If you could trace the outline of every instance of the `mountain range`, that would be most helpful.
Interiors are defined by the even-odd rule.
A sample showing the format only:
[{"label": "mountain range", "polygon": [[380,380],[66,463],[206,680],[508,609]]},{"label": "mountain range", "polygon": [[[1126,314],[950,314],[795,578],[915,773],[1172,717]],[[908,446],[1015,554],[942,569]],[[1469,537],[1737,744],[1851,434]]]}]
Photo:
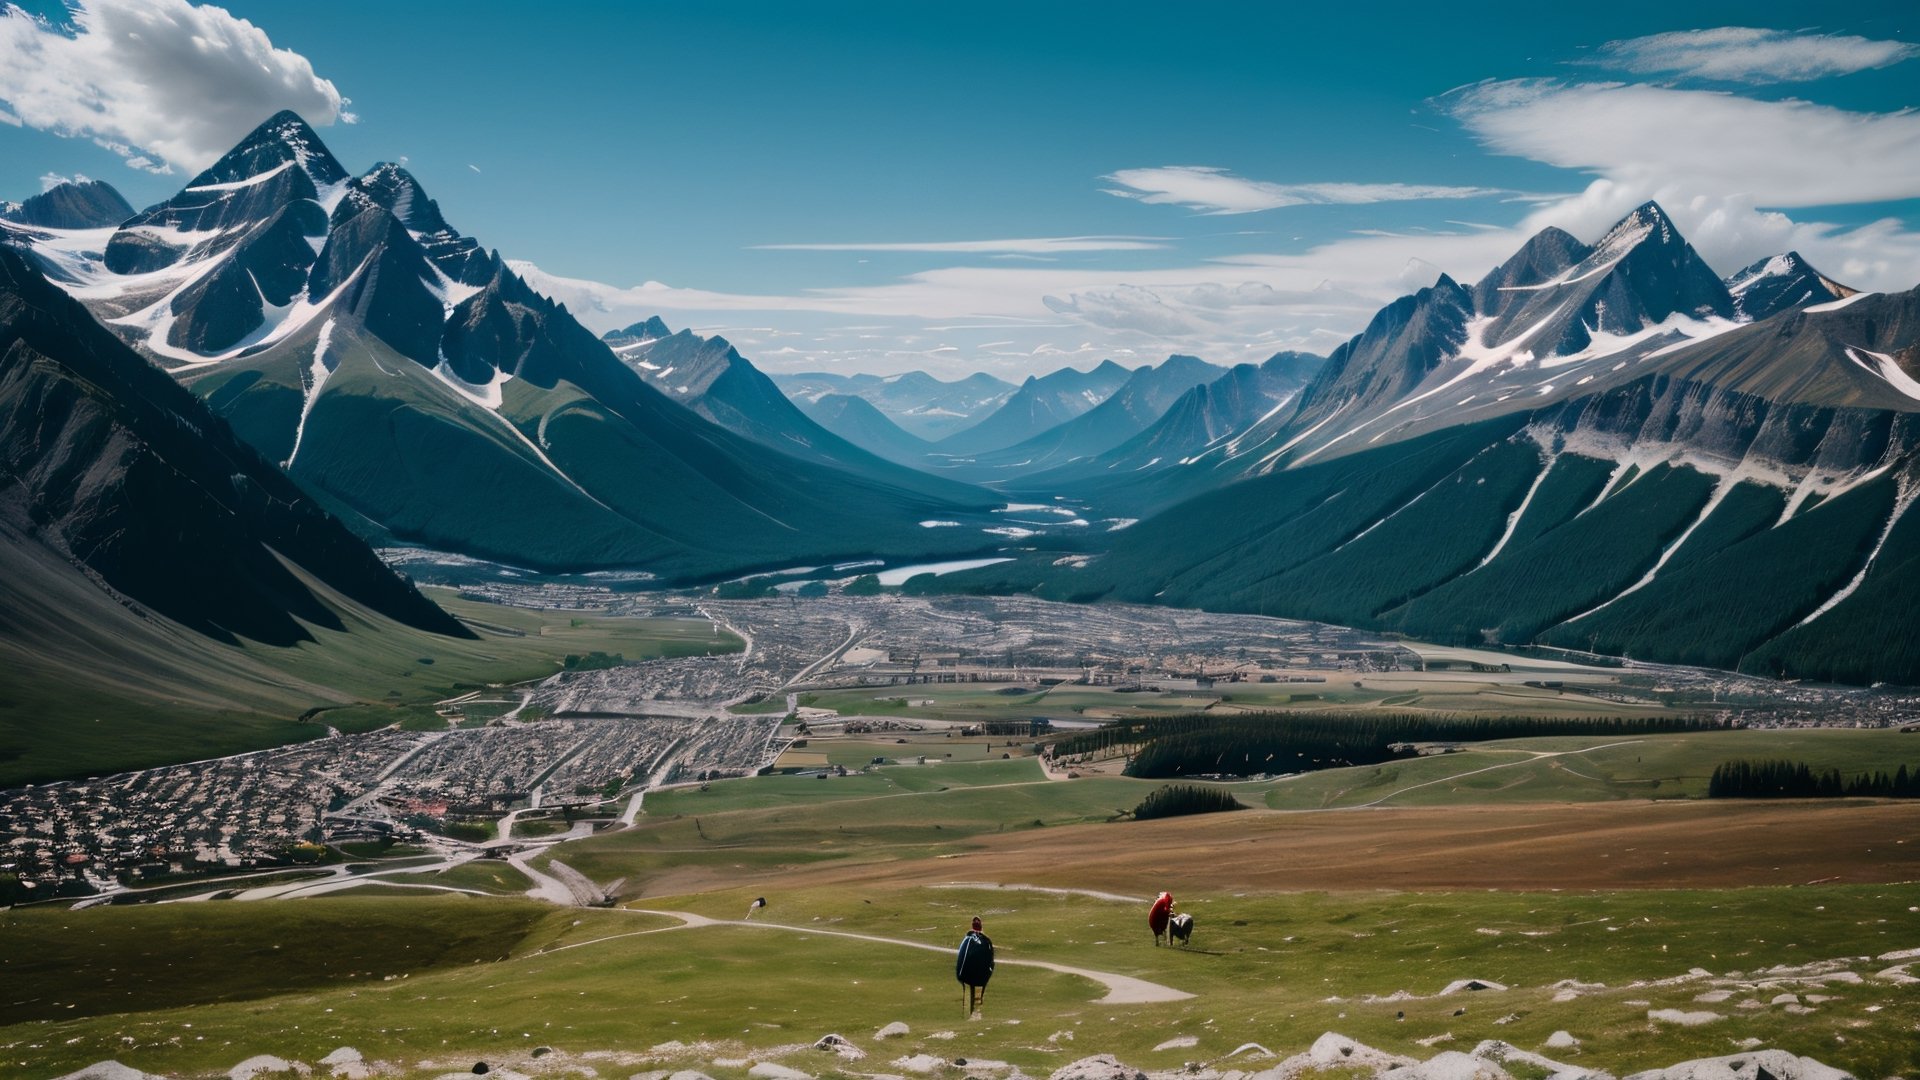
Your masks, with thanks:
[{"label": "mountain range", "polygon": [[171,372],[332,511],[375,542],[419,544],[530,568],[552,570],[642,566],[665,578],[701,578],[756,568],[870,555],[937,555],[978,549],[978,533],[921,528],[921,519],[960,519],[994,505],[989,495],[892,467],[845,443],[771,445],[713,423],[626,364],[562,307],[532,289],[495,254],[454,230],[409,172],[388,162],[351,177],[298,115],[274,115],[173,197],[110,228],[8,227],[5,235],[126,342]]},{"label": "mountain range", "polygon": [[917,439],[933,442],[971,426],[1001,407],[1018,388],[987,373],[976,373],[954,382],[944,382],[920,370],[886,376],[861,373],[848,375],[820,372],[771,375],[780,389],[805,409],[830,395],[854,396],[866,401],[904,431]]},{"label": "mountain range", "polygon": [[1289,404],[1182,466],[1188,499],[1118,534],[1110,549],[1063,561],[1056,550],[948,579],[948,586],[1082,600],[1119,599],[1320,619],[1465,644],[1547,647],[1836,681],[1920,683],[1920,632],[1902,614],[1920,590],[1920,518],[1909,513],[1920,485],[1920,293],[1859,294],[1824,277],[1791,252],[1722,279],[1712,273],[1654,204],[1631,213],[1592,247],[1549,229],[1471,289],[1447,279],[1384,308]]},{"label": "mountain range", "polygon": [[[372,542],[418,544],[540,570],[634,567],[678,581],[875,555],[896,560],[1003,549],[1016,560],[943,579],[954,588],[1159,602],[1307,617],[1470,644],[1549,647],[1848,681],[1920,681],[1920,636],[1899,613],[1920,577],[1920,521],[1907,513],[1920,489],[1920,292],[1860,295],[1788,251],[1719,276],[1656,203],[1642,205],[1590,243],[1550,227],[1472,285],[1447,277],[1391,303],[1325,358],[1292,352],[1227,370],[1190,356],[1129,370],[1111,361],[1007,384],[984,375],[950,384],[927,376],[764,375],[728,342],[648,320],[598,338],[481,244],[455,230],[406,169],[387,163],[350,176],[297,116],[279,114],[165,202],[135,213],[106,184],[62,185],[0,212],[12,287],[25,296],[49,280],[73,300],[40,336],[127,346],[200,398],[326,526],[336,555],[371,577],[305,568],[330,591],[419,627],[442,617],[391,589],[344,527]],[[321,614],[237,541],[214,545],[273,602],[209,615],[188,605],[165,616],[201,634],[285,643]],[[1114,531],[1010,529],[992,512],[1012,499],[1114,524]],[[63,510],[43,479],[15,531],[95,518]],[[12,399],[21,431],[63,415],[38,384]],[[115,585],[78,528],[46,549]],[[68,435],[13,445],[13,476],[53,475],[24,448],[81,444]],[[166,576],[147,569],[142,602],[163,610]],[[123,578],[145,562],[106,546]]]}]

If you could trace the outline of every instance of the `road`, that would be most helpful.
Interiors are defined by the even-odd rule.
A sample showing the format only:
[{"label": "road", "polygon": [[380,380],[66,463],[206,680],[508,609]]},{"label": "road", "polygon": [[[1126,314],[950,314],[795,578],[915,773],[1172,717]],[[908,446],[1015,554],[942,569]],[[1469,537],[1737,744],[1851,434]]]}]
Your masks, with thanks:
[{"label": "road", "polygon": [[[716,919],[688,912],[636,909],[619,909],[638,914],[659,916],[680,920],[680,925],[615,935],[543,950],[533,955],[539,955],[595,945],[627,937],[717,926],[742,927],[810,935],[831,936],[933,952],[951,956],[953,949],[947,946],[845,931],[758,921]],[[1106,987],[1107,994],[1095,1002],[1099,1004],[1156,1004],[1193,999],[1192,994],[1134,977],[1037,960],[998,958],[997,967],[1015,966],[1041,969],[1087,979]]]}]

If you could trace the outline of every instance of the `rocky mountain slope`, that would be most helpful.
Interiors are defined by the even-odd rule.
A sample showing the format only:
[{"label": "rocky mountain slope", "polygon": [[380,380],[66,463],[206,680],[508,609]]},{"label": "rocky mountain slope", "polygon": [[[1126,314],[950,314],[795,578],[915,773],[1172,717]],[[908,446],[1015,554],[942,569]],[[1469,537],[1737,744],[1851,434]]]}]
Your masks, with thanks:
[{"label": "rocky mountain slope", "polygon": [[116,333],[195,391],[240,434],[363,534],[537,568],[641,567],[668,577],[706,577],[749,568],[856,556],[941,554],[977,546],[962,530],[923,530],[919,520],[961,518],[974,506],[912,472],[858,474],[781,451],[721,428],[666,397],[555,303],[533,290],[493,253],[454,231],[411,175],[391,163],[351,177],[299,117],[284,112],[266,122],[175,196],[110,230],[8,227],[5,234]]}]

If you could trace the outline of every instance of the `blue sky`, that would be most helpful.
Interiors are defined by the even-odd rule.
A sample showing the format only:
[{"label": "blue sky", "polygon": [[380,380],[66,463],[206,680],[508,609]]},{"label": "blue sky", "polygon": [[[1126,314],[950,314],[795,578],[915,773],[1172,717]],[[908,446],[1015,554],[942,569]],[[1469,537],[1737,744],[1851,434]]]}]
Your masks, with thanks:
[{"label": "blue sky", "polygon": [[[1222,363],[1259,359],[1283,346],[1327,351],[1384,301],[1447,272],[1470,281],[1547,222],[1590,239],[1642,198],[1658,197],[1718,270],[1794,245],[1831,275],[1876,289],[1920,284],[1920,119],[1920,63],[1912,4],[1855,4],[1813,26],[1806,4],[1518,6],[1194,4],[1174,15],[1163,4],[573,4],[564,19],[526,4],[229,3],[223,10],[176,0],[94,0],[84,17],[45,1],[26,7],[73,28],[79,48],[40,48],[56,33],[17,13],[0,19],[0,109],[0,185],[0,197],[23,198],[51,174],[106,178],[140,206],[168,196],[247,126],[240,118],[291,104],[310,115],[349,170],[404,159],[457,226],[517,261],[599,330],[657,311],[673,323],[726,333],[767,369],[990,371],[1009,377],[1112,357],[1133,365],[1185,350]],[[216,42],[217,57],[167,47],[167,34]],[[217,117],[187,131],[180,115]]]}]

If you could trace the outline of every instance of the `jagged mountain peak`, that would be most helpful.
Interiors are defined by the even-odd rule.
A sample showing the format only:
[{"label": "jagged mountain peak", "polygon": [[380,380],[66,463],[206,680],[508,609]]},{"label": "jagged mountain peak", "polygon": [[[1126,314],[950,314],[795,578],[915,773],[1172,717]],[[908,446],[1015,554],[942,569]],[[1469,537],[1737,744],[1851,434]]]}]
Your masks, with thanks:
[{"label": "jagged mountain peak", "polygon": [[405,168],[397,163],[381,162],[351,182],[354,189],[364,193],[386,208],[413,232],[431,234],[451,231],[436,202],[428,197],[417,179]]},{"label": "jagged mountain peak", "polygon": [[1809,263],[1796,251],[1757,260],[1726,278],[1724,283],[1743,319],[1757,321],[1796,307],[1829,302],[1853,295],[1859,291],[1828,278]]},{"label": "jagged mountain peak", "polygon": [[188,191],[258,178],[276,168],[296,166],[308,176],[316,186],[332,185],[347,180],[348,174],[310,126],[295,111],[282,110],[260,124],[210,167],[199,174],[187,186]]},{"label": "jagged mountain peak", "polygon": [[1636,208],[1613,225],[1594,247],[1594,254],[1601,255],[1622,252],[1649,240],[1665,245],[1685,242],[1669,216],[1657,202],[1649,200]]}]

